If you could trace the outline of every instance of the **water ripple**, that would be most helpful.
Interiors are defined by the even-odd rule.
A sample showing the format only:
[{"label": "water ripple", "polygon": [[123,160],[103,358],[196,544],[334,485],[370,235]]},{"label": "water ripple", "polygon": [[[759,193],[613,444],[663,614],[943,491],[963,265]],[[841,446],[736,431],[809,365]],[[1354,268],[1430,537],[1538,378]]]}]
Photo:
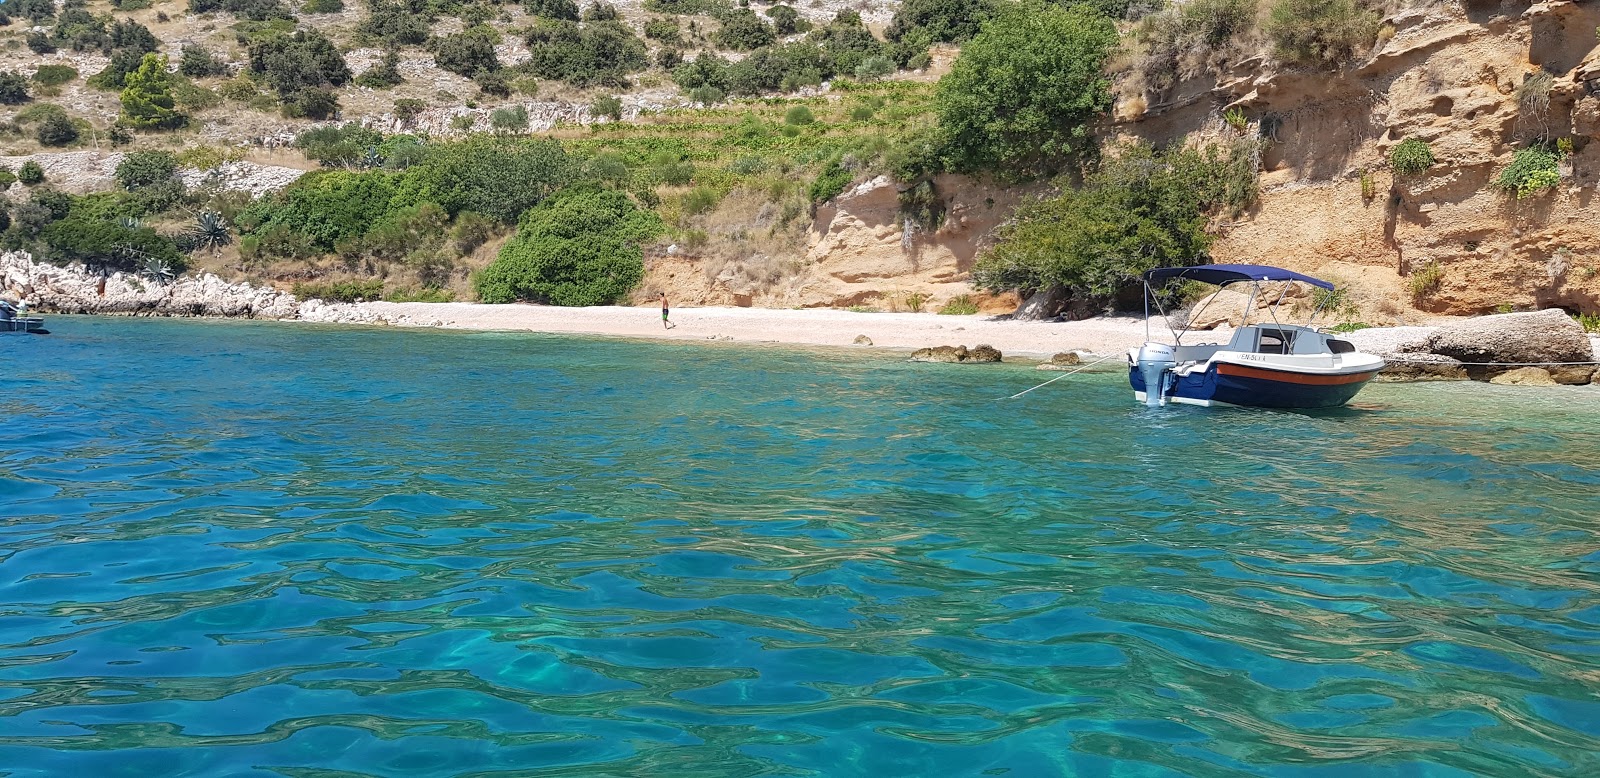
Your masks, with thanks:
[{"label": "water ripple", "polygon": [[323,330],[272,325],[63,318],[52,337],[7,341],[11,375],[0,457],[0,775],[817,775],[1582,776],[1600,772],[1600,558],[1595,525],[1600,396],[1591,390],[1438,385],[1372,387],[1357,408],[1324,413],[1150,411],[1132,403],[1117,376],[1088,376],[1002,407],[987,401],[1032,378],[1020,368],[948,370],[871,356],[482,334]]}]

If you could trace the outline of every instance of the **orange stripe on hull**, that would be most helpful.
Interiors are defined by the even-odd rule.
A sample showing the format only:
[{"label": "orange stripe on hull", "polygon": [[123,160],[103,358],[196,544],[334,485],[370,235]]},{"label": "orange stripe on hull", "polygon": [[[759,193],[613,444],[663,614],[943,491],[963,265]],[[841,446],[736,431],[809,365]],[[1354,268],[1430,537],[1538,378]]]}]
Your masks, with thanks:
[{"label": "orange stripe on hull", "polygon": [[1369,371],[1357,373],[1334,375],[1305,374],[1279,370],[1271,370],[1226,363],[1218,363],[1217,368],[1219,374],[1245,378],[1251,378],[1306,385],[1342,385],[1369,381],[1378,371]]}]

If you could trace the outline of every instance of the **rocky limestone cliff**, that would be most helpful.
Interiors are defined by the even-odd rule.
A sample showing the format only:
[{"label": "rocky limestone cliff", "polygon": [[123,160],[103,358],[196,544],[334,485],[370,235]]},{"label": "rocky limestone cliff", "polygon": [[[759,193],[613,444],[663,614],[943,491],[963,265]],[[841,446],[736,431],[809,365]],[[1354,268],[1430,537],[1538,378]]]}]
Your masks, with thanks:
[{"label": "rocky limestone cliff", "polygon": [[[1251,213],[1224,227],[1212,253],[1218,261],[1272,263],[1322,275],[1350,286],[1366,321],[1376,324],[1415,320],[1422,314],[1475,314],[1515,308],[1561,307],[1573,311],[1600,311],[1600,204],[1593,203],[1600,159],[1600,60],[1595,29],[1600,25],[1600,2],[1467,1],[1412,4],[1387,16],[1393,32],[1360,62],[1341,72],[1282,69],[1259,57],[1241,62],[1223,75],[1190,79],[1159,99],[1129,95],[1118,105],[1116,132],[1161,143],[1236,132],[1219,118],[1224,110],[1238,108],[1253,121],[1248,129],[1272,140],[1264,154],[1261,202]],[[1575,153],[1563,163],[1558,188],[1520,201],[1492,186],[1518,146],[1537,138],[1571,138]],[[1388,170],[1388,152],[1407,137],[1427,140],[1438,163],[1421,175],[1397,177]],[[1547,111],[1519,106],[1518,87],[1541,71],[1551,76]],[[1407,278],[1437,268],[1437,282],[1413,297]]]},{"label": "rocky limestone cliff", "polygon": [[77,264],[65,267],[36,262],[25,252],[0,253],[0,297],[28,300],[39,312],[50,313],[149,316],[187,316],[295,320],[311,322],[358,324],[391,324],[405,326],[440,326],[439,321],[420,321],[404,315],[386,313],[362,304],[330,303],[315,299],[301,301],[292,295],[269,288],[228,282],[208,273],[159,282],[120,272],[105,275]]}]

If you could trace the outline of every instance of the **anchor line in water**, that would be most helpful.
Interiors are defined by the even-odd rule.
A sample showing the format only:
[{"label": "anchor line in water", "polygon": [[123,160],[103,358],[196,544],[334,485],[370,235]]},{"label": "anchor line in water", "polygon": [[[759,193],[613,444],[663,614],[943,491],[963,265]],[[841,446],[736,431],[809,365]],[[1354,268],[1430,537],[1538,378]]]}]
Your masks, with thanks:
[{"label": "anchor line in water", "polygon": [[1008,397],[1002,398],[996,398],[997,401],[1004,400],[1015,399],[1035,390],[1080,372],[1100,363],[1106,361],[1124,356],[1121,354],[1113,354],[1101,358],[1058,376],[1038,385]]}]

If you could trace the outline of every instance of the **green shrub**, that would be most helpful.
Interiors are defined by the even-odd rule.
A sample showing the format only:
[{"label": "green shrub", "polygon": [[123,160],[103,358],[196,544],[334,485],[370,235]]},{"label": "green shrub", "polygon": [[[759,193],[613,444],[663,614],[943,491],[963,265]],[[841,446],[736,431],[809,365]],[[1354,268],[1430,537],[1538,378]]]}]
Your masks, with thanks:
[{"label": "green shrub", "polygon": [[388,89],[403,83],[404,79],[399,70],[399,54],[392,49],[385,53],[384,58],[377,64],[371,67],[355,78],[354,83],[359,86],[375,89]]},{"label": "green shrub", "polygon": [[679,25],[677,19],[656,17],[646,21],[643,26],[643,33],[645,38],[658,41],[664,44],[676,46],[681,46],[684,42],[682,38]]},{"label": "green shrub", "polygon": [[492,304],[524,300],[570,306],[600,305],[615,302],[635,287],[644,275],[641,244],[661,234],[665,229],[655,213],[639,209],[627,196],[613,190],[568,190],[531,210],[521,219],[517,234],[504,246],[496,260],[473,280],[479,299]]},{"label": "green shrub", "polygon": [[277,19],[293,20],[294,16],[280,0],[189,0],[189,8],[192,13],[200,14],[216,11],[220,11],[232,14],[240,19],[255,21],[267,21]]},{"label": "green shrub", "polygon": [[207,47],[200,45],[189,45],[184,48],[179,65],[179,73],[190,78],[202,78],[227,74],[227,66]]},{"label": "green shrub", "polygon": [[1574,315],[1574,319],[1586,332],[1595,333],[1600,333],[1600,313],[1593,314],[1585,313],[1579,313]]},{"label": "green shrub", "polygon": [[1520,199],[1536,196],[1558,185],[1560,181],[1559,163],[1560,159],[1559,153],[1541,145],[1536,145],[1517,150],[1514,154],[1512,162],[1496,178],[1496,187]]},{"label": "green shrub", "polygon": [[1395,146],[1390,152],[1390,165],[1397,175],[1413,175],[1423,172],[1437,162],[1427,142],[1416,138],[1408,138]]},{"label": "green shrub", "polygon": [[1434,294],[1441,288],[1444,274],[1438,263],[1430,261],[1410,274],[1407,279],[1407,288],[1413,300],[1419,302]]},{"label": "green shrub", "polygon": [[357,26],[357,37],[368,42],[381,42],[391,46],[421,45],[428,40],[430,25],[435,19],[429,5],[404,2],[387,2],[383,0],[375,0],[369,3],[368,16]]},{"label": "green shrub", "polygon": [[10,71],[0,71],[0,104],[15,105],[27,102],[30,98],[27,78],[17,73]]},{"label": "green shrub", "polygon": [[325,14],[338,13],[343,11],[345,7],[342,0],[307,0],[301,5],[300,12],[306,14]]},{"label": "green shrub", "polygon": [[340,126],[326,126],[309,129],[296,136],[294,146],[302,151],[306,157],[317,161],[325,167],[361,167],[364,161],[384,140],[382,134],[353,122]]},{"label": "green shrub", "polygon": [[519,105],[499,108],[493,111],[490,116],[491,127],[497,132],[512,133],[519,133],[527,130],[529,123],[529,116],[525,106]]},{"label": "green shrub", "polygon": [[554,20],[578,21],[580,17],[578,5],[572,0],[523,0],[524,8],[528,14]]},{"label": "green shrub", "polygon": [[413,201],[431,201],[439,204],[452,214],[473,211],[507,224],[514,223],[524,211],[538,204],[568,183],[574,173],[574,166],[558,142],[545,139],[513,139],[488,136],[476,136],[464,142],[435,146],[423,161],[409,170],[402,192]]},{"label": "green shrub", "polygon": [[80,73],[73,67],[66,65],[54,65],[48,64],[39,66],[31,79],[42,86],[48,87],[59,86],[76,80]]},{"label": "green shrub", "polygon": [[36,54],[43,55],[57,52],[57,47],[48,34],[40,31],[31,31],[25,35],[25,42],[28,49]]},{"label": "green shrub", "polygon": [[1364,7],[1356,0],[1273,0],[1264,28],[1278,56],[1289,63],[1337,69],[1346,65],[1375,41],[1382,19],[1380,15]]},{"label": "green shrub", "polygon": [[[0,164],[0,190],[7,189],[18,180],[17,175],[7,166]],[[0,212],[4,212],[4,208],[0,206]],[[0,232],[3,232],[3,228],[0,228]]]},{"label": "green shrub", "polygon": [[794,125],[798,126],[811,124],[815,121],[815,117],[808,107],[801,105],[790,107],[785,115],[785,123],[789,125]]},{"label": "green shrub", "polygon": [[581,25],[562,21],[542,21],[529,32],[526,39],[531,55],[526,67],[532,73],[542,78],[560,80],[577,87],[600,86],[623,88],[629,87],[628,76],[649,66],[647,46],[627,27],[615,21],[594,22]]},{"label": "green shrub", "polygon": [[709,186],[697,186],[688,192],[684,197],[682,207],[684,215],[695,216],[710,212],[715,208],[722,198],[722,192]]},{"label": "green shrub", "polygon": [[275,195],[258,200],[239,215],[238,220],[242,231],[254,234],[264,233],[277,226],[306,237],[306,246],[318,251],[331,252],[342,243],[360,239],[371,225],[378,223],[389,211],[396,187],[394,174],[380,172],[314,171],[305,175]]},{"label": "green shrub", "polygon": [[477,213],[467,211],[458,214],[450,233],[450,240],[458,253],[464,256],[471,253],[495,237],[499,231],[499,226],[495,221]]},{"label": "green shrub", "polygon": [[583,22],[619,21],[622,17],[615,7],[609,4],[595,0],[584,11],[581,18]]},{"label": "green shrub", "polygon": [[470,78],[481,72],[498,70],[500,66],[489,29],[485,27],[475,27],[460,33],[435,39],[432,43],[435,64],[442,69]]},{"label": "green shrub", "polygon": [[78,140],[80,133],[76,124],[63,113],[54,113],[42,120],[36,129],[36,138],[41,145],[52,147],[61,147],[70,145]]},{"label": "green shrub", "polygon": [[1224,170],[1231,160],[1217,149],[1182,148],[1159,154],[1146,145],[1125,148],[1120,155],[1105,159],[1079,189],[1068,189],[1059,196],[1034,201],[1019,208],[1014,220],[998,230],[996,245],[982,253],[972,272],[975,286],[993,291],[1018,290],[1025,292],[1061,287],[1078,300],[1105,301],[1135,284],[1143,272],[1157,267],[1187,265],[1202,261],[1213,238],[1205,232],[1209,215],[1226,204],[1231,192]]},{"label": "green shrub", "polygon": [[115,176],[119,184],[125,189],[132,191],[172,180],[178,171],[178,161],[175,155],[170,152],[162,150],[144,150],[127,153],[116,167]]},{"label": "green shrub", "polygon": [[293,286],[292,294],[301,300],[320,299],[329,302],[352,302],[371,301],[383,299],[384,293],[384,282],[376,279],[367,279],[318,284],[298,283]]},{"label": "green shrub", "polygon": [[416,98],[401,98],[394,101],[393,113],[400,122],[409,122],[421,113],[425,108],[424,102]]},{"label": "green shrub", "polygon": [[804,19],[792,6],[779,4],[772,7],[766,11],[766,15],[771,19],[776,33],[780,36],[786,36],[809,31],[811,27],[810,22]]},{"label": "green shrub", "polygon": [[834,160],[825,167],[813,182],[809,190],[810,199],[815,204],[821,204],[832,200],[842,194],[854,179],[854,174],[843,168],[838,160]]},{"label": "green shrub", "polygon": [[293,35],[268,37],[251,43],[248,48],[247,67],[286,100],[304,90],[342,86],[350,81],[351,74],[342,56],[334,45],[326,36],[314,30],[298,30]]},{"label": "green shrub", "polygon": [[[834,71],[843,74],[854,74],[869,60],[877,58],[888,59],[889,49],[868,30],[857,11],[839,11],[833,20],[826,25],[816,29],[807,36],[806,42],[821,49],[830,60]],[[885,73],[893,71],[891,63]]]},{"label": "green shrub", "polygon": [[622,117],[622,103],[616,96],[603,96],[596,99],[591,107],[592,113],[596,116],[605,116],[614,121],[620,121]]},{"label": "green shrub", "polygon": [[27,186],[36,186],[44,182],[46,178],[44,171],[36,160],[30,159],[22,164],[17,173],[17,179]]},{"label": "green shrub", "polygon": [[48,249],[50,258],[58,263],[77,262],[130,272],[142,269],[152,261],[180,273],[187,263],[171,239],[156,233],[153,229],[117,220],[72,214],[50,224],[40,234]]},{"label": "green shrub", "polygon": [[1081,6],[1069,7],[1021,5],[1003,10],[964,49],[951,70],[936,86],[935,107],[951,163],[959,171],[995,171],[1018,176],[1049,174],[1092,147],[1088,123],[1109,108],[1112,99],[1102,65],[1117,41],[1116,27],[1102,15]]},{"label": "green shrub", "polygon": [[972,315],[979,312],[979,308],[969,295],[963,294],[954,297],[939,309],[938,313],[942,315]]},{"label": "green shrub", "polygon": [[721,20],[722,25],[714,37],[715,42],[723,48],[738,51],[750,51],[773,43],[776,37],[773,27],[764,22],[754,11],[747,8],[741,8],[723,16]]},{"label": "green shrub", "polygon": [[283,115],[290,118],[306,118],[316,120],[323,120],[331,117],[340,109],[336,94],[328,89],[305,87],[283,96],[281,110]]}]

